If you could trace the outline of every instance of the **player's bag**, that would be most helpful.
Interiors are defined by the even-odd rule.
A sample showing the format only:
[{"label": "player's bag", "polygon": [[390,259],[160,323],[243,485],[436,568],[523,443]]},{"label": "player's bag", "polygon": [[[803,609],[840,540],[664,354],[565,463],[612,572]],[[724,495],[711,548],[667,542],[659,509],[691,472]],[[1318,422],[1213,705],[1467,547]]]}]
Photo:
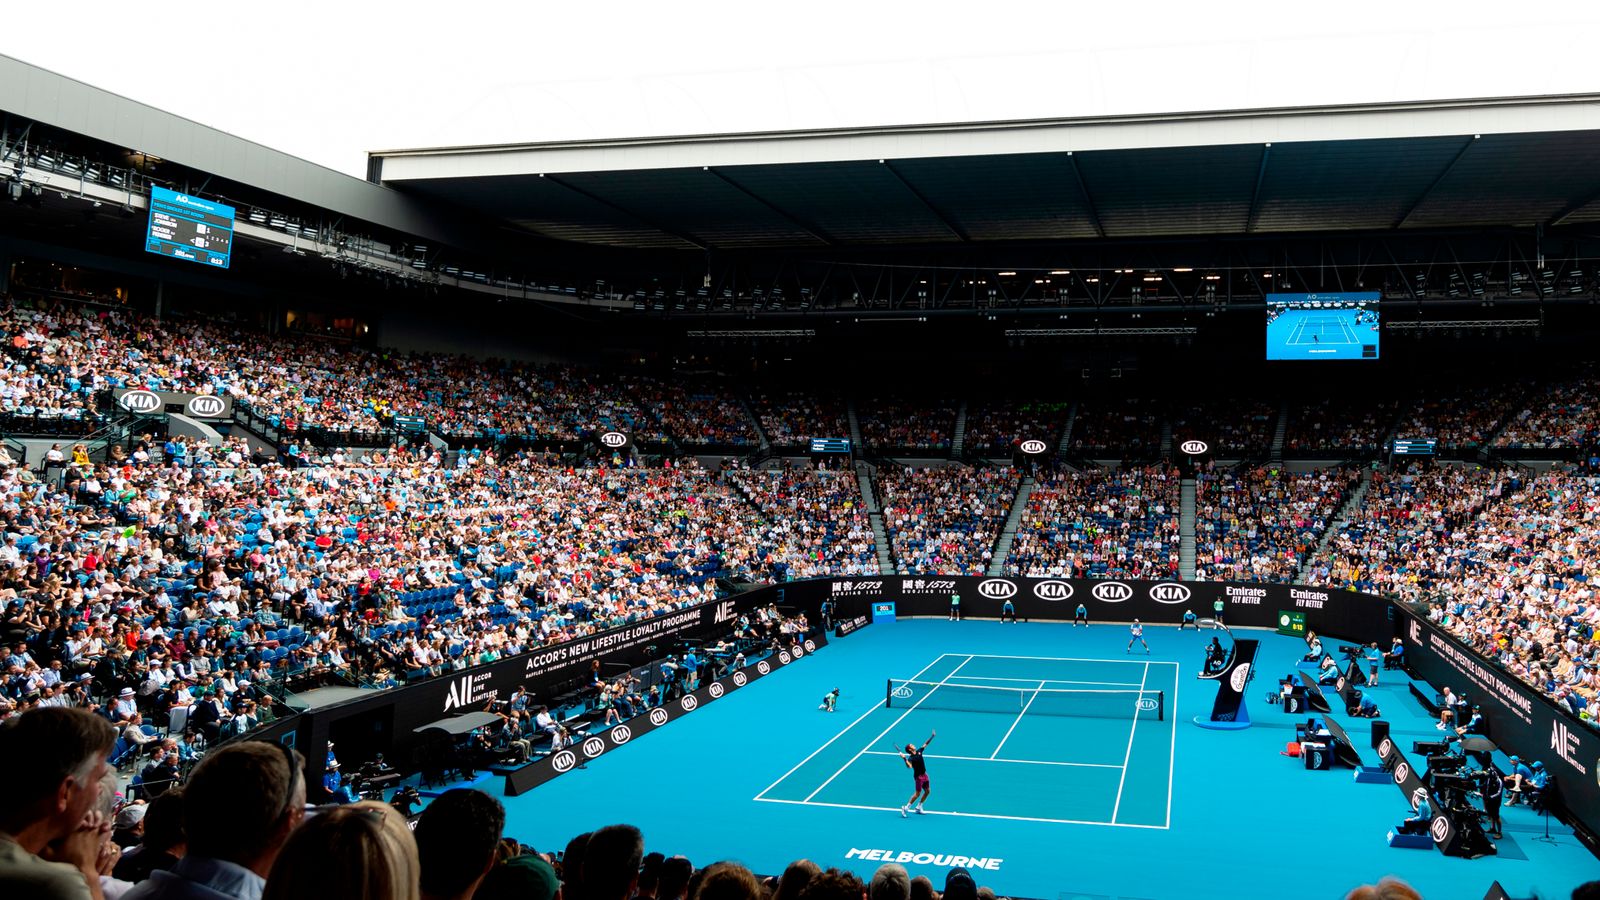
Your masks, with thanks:
[{"label": "player's bag", "polygon": [[1286,743],[1286,749],[1279,754],[1297,758],[1301,756],[1302,750],[1301,743],[1292,741]]}]

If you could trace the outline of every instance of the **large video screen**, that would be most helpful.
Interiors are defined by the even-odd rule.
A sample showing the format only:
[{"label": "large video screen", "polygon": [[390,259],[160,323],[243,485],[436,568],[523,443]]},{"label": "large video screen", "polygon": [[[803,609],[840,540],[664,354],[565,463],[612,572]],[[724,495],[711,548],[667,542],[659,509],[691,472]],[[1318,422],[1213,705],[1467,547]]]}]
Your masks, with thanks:
[{"label": "large video screen", "polygon": [[222,268],[229,266],[234,228],[235,211],[233,207],[200,199],[159,187],[153,187],[151,192],[146,248],[148,252]]},{"label": "large video screen", "polygon": [[1379,292],[1360,292],[1356,293],[1267,294],[1266,359],[1271,360],[1375,360],[1379,358],[1380,341]]}]

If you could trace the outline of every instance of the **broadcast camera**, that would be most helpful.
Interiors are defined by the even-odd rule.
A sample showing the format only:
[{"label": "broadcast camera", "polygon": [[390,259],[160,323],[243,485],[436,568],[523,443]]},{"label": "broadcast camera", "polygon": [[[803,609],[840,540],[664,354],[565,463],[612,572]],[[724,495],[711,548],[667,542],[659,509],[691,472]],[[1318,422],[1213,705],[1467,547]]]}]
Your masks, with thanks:
[{"label": "broadcast camera", "polygon": [[420,805],[422,801],[418,789],[413,786],[407,786],[396,791],[389,804],[404,817],[409,818],[414,814],[414,807]]}]

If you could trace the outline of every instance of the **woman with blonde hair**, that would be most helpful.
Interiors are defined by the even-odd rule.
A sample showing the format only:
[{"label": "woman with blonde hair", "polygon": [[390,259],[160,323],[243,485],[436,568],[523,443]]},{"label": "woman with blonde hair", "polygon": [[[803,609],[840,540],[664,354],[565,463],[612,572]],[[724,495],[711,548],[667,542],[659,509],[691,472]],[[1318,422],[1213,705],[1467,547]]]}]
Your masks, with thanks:
[{"label": "woman with blonde hair", "polygon": [[309,818],[291,835],[270,871],[261,900],[298,900],[323,897],[368,900],[420,900],[418,850],[414,839],[403,818],[391,806],[365,800],[352,805],[333,808]]}]

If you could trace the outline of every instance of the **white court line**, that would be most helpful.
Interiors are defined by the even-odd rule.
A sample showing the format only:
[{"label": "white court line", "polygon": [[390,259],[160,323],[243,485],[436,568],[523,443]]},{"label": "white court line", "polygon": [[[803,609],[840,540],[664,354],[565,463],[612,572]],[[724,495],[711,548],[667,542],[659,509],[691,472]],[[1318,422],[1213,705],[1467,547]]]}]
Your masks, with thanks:
[{"label": "white court line", "polygon": [[[857,724],[883,705],[884,701],[880,700],[855,720],[777,779],[753,799],[763,799],[763,795],[775,787],[818,754],[851,730]],[[920,675],[950,654],[941,654],[916,674]]]},{"label": "white court line", "polygon": [[938,684],[904,712],[844,765],[804,799],[808,802],[851,765],[874,744],[894,728],[923,702],[934,693],[963,667],[975,657],[968,656],[959,665],[942,679]]},{"label": "white court line", "polygon": [[[1138,683],[1132,682],[1116,682],[1086,681],[1059,679],[1045,679],[1044,684],[1080,684],[1130,688],[1139,687]],[[1030,679],[995,677],[973,676],[961,676],[959,681],[995,681],[1033,683],[1040,681],[1040,679]]]},{"label": "white court line", "polygon": [[[1122,769],[1121,765],[1015,759],[1005,758],[940,755],[927,754],[926,758],[933,759],[1008,763],[1073,767]],[[881,751],[867,751],[865,755],[900,756],[899,752]]]},{"label": "white court line", "polygon": [[[1170,827],[1174,772],[1175,766],[1175,749],[1177,729],[1175,720],[1169,716],[1169,723],[1172,733],[1169,754],[1169,776],[1166,818],[1166,827]],[[1168,710],[1175,716],[1178,707],[1178,694],[1179,684],[1182,679],[1178,677],[1179,672],[1174,671],[1174,686],[1172,703]]]},{"label": "white court line", "polygon": [[990,759],[996,758],[998,754],[1017,726],[1025,715],[1027,711],[1044,687],[1045,682],[1041,681],[1035,689],[1002,739],[995,751],[991,754]]},{"label": "white court line", "polygon": [[[1016,816],[950,811],[928,810],[924,814],[969,818],[975,818],[1060,824],[1068,824],[1158,830],[1167,830],[1165,826],[1083,820],[1059,819],[1038,817]],[[756,798],[763,802],[887,812],[898,812],[900,808],[813,801],[788,800],[772,798]]]},{"label": "white court line", "polygon": [[[1130,731],[1130,735],[1123,765],[1123,772],[1119,782],[1118,792],[1113,812],[1112,819],[1114,823],[1120,807],[1120,803],[1127,772],[1127,767],[1131,757],[1131,753],[1140,717],[1136,703],[1135,713]],[[1140,690],[1142,694],[1144,688],[1144,680],[1142,678]],[[1145,677],[1148,677],[1148,662],[1145,669]]]},{"label": "white court line", "polygon": [[[1102,663],[1113,663],[1137,665],[1146,665],[1150,664],[1180,666],[1177,661],[1159,661],[1149,660],[1144,663],[1131,659],[1121,659],[1056,657],[985,654],[980,654],[969,657],[973,659],[1015,659],[1061,661],[1082,661]],[[961,676],[966,679],[974,676]]]}]

